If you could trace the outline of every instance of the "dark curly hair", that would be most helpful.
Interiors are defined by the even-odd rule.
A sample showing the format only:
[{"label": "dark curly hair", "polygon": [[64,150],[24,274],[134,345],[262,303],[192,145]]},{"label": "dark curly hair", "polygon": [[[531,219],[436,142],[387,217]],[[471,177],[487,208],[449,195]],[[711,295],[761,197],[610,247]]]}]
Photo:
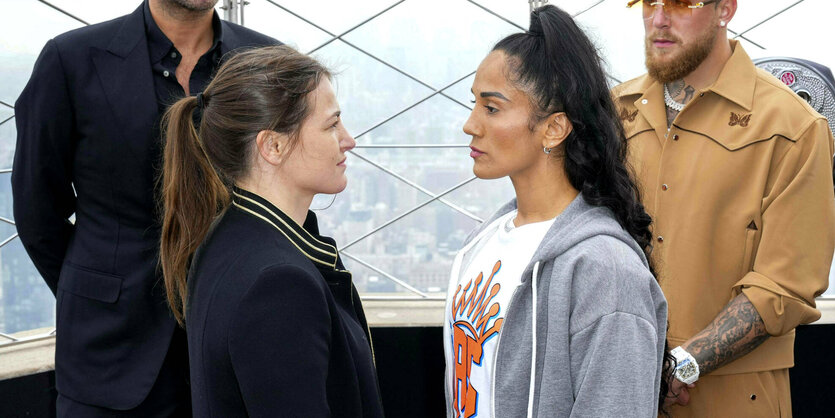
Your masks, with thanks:
[{"label": "dark curly hair", "polygon": [[[627,145],[622,125],[608,87],[606,76],[596,47],[566,12],[552,5],[546,5],[531,12],[529,31],[508,36],[496,44],[492,51],[501,51],[507,56],[510,81],[529,96],[533,109],[530,129],[549,115],[558,112],[564,112],[574,127],[558,150],[563,158],[566,175],[573,187],[581,192],[588,204],[609,208],[620,224],[642,248],[649,261],[652,248],[652,236],[649,228],[652,221],[641,202],[640,193],[627,165]],[[674,362],[666,347],[659,401],[659,411],[663,407]],[[655,274],[651,260],[649,269]]]}]

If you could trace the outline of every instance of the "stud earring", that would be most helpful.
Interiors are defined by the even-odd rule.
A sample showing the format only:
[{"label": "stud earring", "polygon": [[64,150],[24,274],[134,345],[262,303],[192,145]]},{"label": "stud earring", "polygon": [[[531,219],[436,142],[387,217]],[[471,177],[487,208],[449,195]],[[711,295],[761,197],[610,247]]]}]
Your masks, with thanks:
[{"label": "stud earring", "polygon": [[546,155],[551,153],[551,151],[552,149],[547,147],[543,147],[543,151]]},{"label": "stud earring", "polygon": [[725,27],[726,24],[725,21],[720,21],[720,27]]}]

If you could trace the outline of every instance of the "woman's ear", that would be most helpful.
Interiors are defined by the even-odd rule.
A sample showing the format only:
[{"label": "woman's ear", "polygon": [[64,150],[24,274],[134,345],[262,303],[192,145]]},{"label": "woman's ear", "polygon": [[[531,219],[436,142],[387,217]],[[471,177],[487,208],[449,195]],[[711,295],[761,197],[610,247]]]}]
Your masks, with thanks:
[{"label": "woman's ear", "polygon": [[256,141],[256,146],[258,151],[258,155],[266,162],[272,165],[276,166],[280,164],[286,156],[289,140],[288,136],[271,130],[262,130],[257,134]]},{"label": "woman's ear", "polygon": [[552,149],[558,147],[568,136],[573,131],[573,127],[565,112],[558,112],[548,116],[545,121],[545,131],[542,140],[542,147]]}]

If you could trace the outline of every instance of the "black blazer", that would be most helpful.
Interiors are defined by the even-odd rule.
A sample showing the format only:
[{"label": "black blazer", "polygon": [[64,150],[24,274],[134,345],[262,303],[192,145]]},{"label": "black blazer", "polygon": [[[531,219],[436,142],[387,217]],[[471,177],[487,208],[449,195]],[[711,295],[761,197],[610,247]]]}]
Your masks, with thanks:
[{"label": "black blazer", "polygon": [[266,199],[236,188],[231,206],[214,228],[196,255],[190,273],[186,319],[190,362],[193,412],[196,417],[383,417],[368,330],[360,301],[349,272],[344,270],[333,240],[319,235],[315,215],[310,211],[302,229]]},{"label": "black blazer", "polygon": [[[157,266],[160,231],[154,193],[155,179],[161,164],[161,144],[154,137],[154,125],[159,116],[141,6],[135,12],[117,19],[68,32],[48,41],[35,65],[31,78],[15,105],[18,136],[12,178],[15,219],[21,241],[47,284],[57,297],[56,382],[59,393],[81,402],[116,409],[133,408],[146,398],[164,360],[176,324],[165,303],[164,287]],[[275,40],[254,31],[223,21],[221,53],[240,47],[274,44]],[[67,219],[75,213],[75,225]]]}]

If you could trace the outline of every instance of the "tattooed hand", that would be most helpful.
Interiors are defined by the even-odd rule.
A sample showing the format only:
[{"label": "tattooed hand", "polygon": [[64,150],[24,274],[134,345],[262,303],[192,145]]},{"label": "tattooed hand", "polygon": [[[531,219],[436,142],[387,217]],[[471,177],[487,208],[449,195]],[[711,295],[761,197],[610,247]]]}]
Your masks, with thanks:
[{"label": "tattooed hand", "polygon": [[682,347],[695,358],[700,370],[700,375],[705,375],[747,354],[763,343],[769,336],[765,328],[764,322],[754,306],[744,294],[740,294],[733,299],[706,328],[688,340]]}]

